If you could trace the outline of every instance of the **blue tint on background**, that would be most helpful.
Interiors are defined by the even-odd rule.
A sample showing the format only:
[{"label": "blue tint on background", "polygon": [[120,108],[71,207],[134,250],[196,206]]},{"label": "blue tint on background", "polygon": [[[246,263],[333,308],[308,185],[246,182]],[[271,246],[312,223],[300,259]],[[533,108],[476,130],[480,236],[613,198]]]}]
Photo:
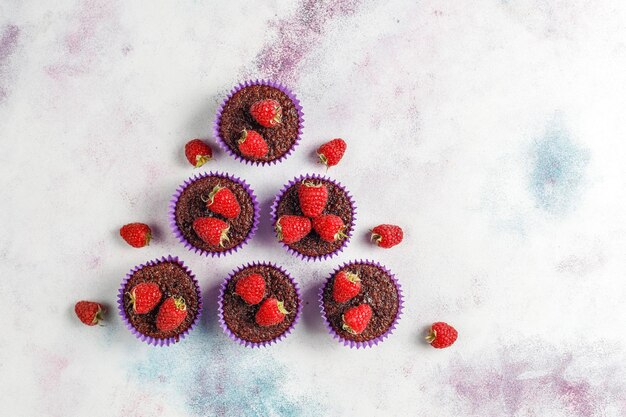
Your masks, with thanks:
[{"label": "blue tint on background", "polygon": [[549,124],[544,135],[535,141],[532,148],[533,167],[530,176],[530,190],[536,202],[538,207],[552,214],[563,214],[568,212],[573,208],[577,198],[580,194],[582,182],[589,159],[589,152],[575,143],[560,122],[556,120]]}]

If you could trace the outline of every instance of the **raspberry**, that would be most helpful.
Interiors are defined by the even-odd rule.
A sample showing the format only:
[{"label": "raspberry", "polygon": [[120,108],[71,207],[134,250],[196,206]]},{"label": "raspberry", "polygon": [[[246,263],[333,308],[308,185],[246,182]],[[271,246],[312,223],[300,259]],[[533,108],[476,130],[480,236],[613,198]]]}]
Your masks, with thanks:
[{"label": "raspberry", "polygon": [[206,143],[199,139],[195,139],[188,142],[185,146],[185,155],[190,164],[196,167],[200,167],[212,158],[212,150]]},{"label": "raspberry", "polygon": [[157,314],[156,325],[159,330],[166,332],[174,330],[180,326],[187,316],[187,311],[186,304],[183,298],[174,296],[166,299],[161,306]]},{"label": "raspberry", "polygon": [[284,319],[286,314],[290,314],[285,308],[283,302],[279,301],[275,298],[267,298],[261,305],[255,317],[256,323],[260,325],[265,327],[275,325],[281,323]]},{"label": "raspberry", "polygon": [[241,278],[236,282],[235,289],[235,293],[241,297],[247,304],[255,305],[261,302],[265,294],[265,289],[266,287],[264,278],[259,274],[252,274]]},{"label": "raspberry", "polygon": [[330,141],[320,146],[317,151],[320,161],[328,167],[334,166],[338,164],[343,156],[345,152],[347,145],[343,139],[338,138]]},{"label": "raspberry", "polygon": [[448,347],[453,344],[456,340],[458,336],[458,332],[453,327],[448,324],[444,322],[435,322],[431,327],[429,333],[426,337],[427,342],[431,344],[435,348],[439,349]]},{"label": "raspberry", "polygon": [[279,218],[276,224],[276,230],[279,240],[287,244],[291,244],[300,240],[310,233],[312,227],[310,219],[301,216],[289,215],[284,215]]},{"label": "raspberry", "polygon": [[322,239],[328,242],[334,242],[348,237],[345,233],[346,226],[341,218],[335,215],[327,214],[314,218],[312,224],[314,229]]},{"label": "raspberry", "polygon": [[228,234],[230,227],[227,223],[219,219],[212,217],[202,217],[196,219],[193,224],[193,228],[197,235],[205,242],[213,246],[224,246],[224,242],[228,242],[229,238]]},{"label": "raspberry", "polygon": [[361,284],[360,279],[357,274],[340,270],[336,275],[334,280],[332,294],[335,301],[339,303],[344,303],[358,295],[361,289]]},{"label": "raspberry", "polygon": [[250,107],[250,113],[255,120],[261,125],[268,128],[274,127],[280,124],[282,120],[282,109],[280,105],[277,101],[270,99],[258,101]]},{"label": "raspberry", "polygon": [[125,225],[121,228],[119,232],[121,237],[130,245],[136,248],[140,248],[149,245],[150,241],[152,237],[151,230],[149,226],[143,223],[131,223]]},{"label": "raspberry", "polygon": [[261,158],[267,155],[269,151],[267,143],[263,137],[257,132],[252,130],[244,130],[238,142],[240,152],[244,155],[253,158]]},{"label": "raspberry", "polygon": [[383,248],[390,248],[402,242],[403,238],[403,231],[399,226],[387,224],[382,224],[372,229],[371,240],[379,246]]},{"label": "raspberry", "polygon": [[372,315],[372,311],[371,307],[367,304],[363,304],[350,308],[346,310],[343,316],[343,329],[347,331],[352,334],[356,335],[360,334],[364,331],[368,324],[370,320]]},{"label": "raspberry", "polygon": [[101,304],[95,302],[87,301],[78,301],[75,306],[75,312],[77,316],[81,321],[83,323],[89,326],[93,326],[100,323],[101,320],[102,322],[104,310]]},{"label": "raspberry", "polygon": [[316,217],[322,214],[323,211],[326,206],[328,199],[328,189],[324,184],[305,181],[298,186],[298,196],[301,210],[305,216],[312,218]]}]

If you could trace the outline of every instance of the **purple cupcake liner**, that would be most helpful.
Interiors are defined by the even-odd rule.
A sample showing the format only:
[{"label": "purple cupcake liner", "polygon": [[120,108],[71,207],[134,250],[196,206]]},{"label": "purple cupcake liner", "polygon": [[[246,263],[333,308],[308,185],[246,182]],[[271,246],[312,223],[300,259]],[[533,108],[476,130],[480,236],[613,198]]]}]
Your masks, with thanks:
[{"label": "purple cupcake liner", "polygon": [[[195,327],[198,323],[202,312],[202,296],[199,284],[191,270],[185,266],[183,262],[178,257],[169,255],[168,256],[146,262],[145,264],[141,264],[132,268],[122,281],[118,294],[118,310],[121,317],[127,328],[140,340],[152,345],[159,346],[168,346],[177,342],[185,338]],[[180,265],[193,281],[198,298],[198,313],[189,327],[175,337],[160,339],[145,335],[141,333],[133,326],[128,317],[124,305],[124,300],[125,290],[127,283],[134,273],[147,266],[153,266],[166,262],[171,262]]]},{"label": "purple cupcake liner", "polygon": [[303,254],[293,249],[287,244],[280,242],[287,250],[291,254],[307,261],[325,260],[331,258],[344,250],[351,239],[355,224],[357,209],[356,204],[352,196],[346,188],[342,184],[327,177],[317,174],[306,174],[295,178],[284,185],[275,198],[271,208],[271,213],[272,225],[275,231],[276,226],[278,205],[284,194],[288,189],[297,184],[309,179],[326,181],[331,183],[339,188],[346,194],[352,209],[352,220],[347,226],[347,237],[342,241],[342,245],[334,251],[323,255],[311,256]]},{"label": "purple cupcake liner", "polygon": [[[213,134],[217,141],[219,146],[227,153],[237,160],[247,164],[262,165],[275,164],[282,161],[290,155],[298,144],[301,139],[304,122],[304,114],[300,102],[292,91],[282,84],[269,80],[260,80],[249,80],[238,84],[232,89],[227,97],[218,108],[215,120],[213,126]],[[255,85],[263,85],[273,87],[278,89],[287,95],[294,105],[298,114],[299,123],[298,132],[296,139],[288,151],[277,159],[270,161],[255,161],[249,160],[235,153],[228,145],[221,136],[219,131],[219,127],[223,110],[225,105],[232,97],[236,93],[241,89]]]},{"label": "purple cupcake liner", "polygon": [[[183,182],[177,189],[170,200],[169,211],[169,220],[171,229],[176,238],[189,250],[206,256],[219,257],[238,251],[242,247],[255,235],[259,222],[259,205],[253,191],[247,183],[242,179],[226,173],[214,172],[204,173],[196,174]],[[177,203],[179,198],[185,189],[194,182],[205,177],[218,177],[228,179],[241,185],[251,197],[254,213],[253,224],[246,238],[236,246],[225,251],[219,252],[213,252],[204,250],[193,245],[186,239],[177,225],[175,212]]]},{"label": "purple cupcake liner", "polygon": [[[219,322],[222,329],[227,336],[241,345],[254,348],[268,346],[285,338],[290,334],[299,320],[302,309],[302,297],[298,285],[286,270],[279,266],[270,262],[258,261],[243,265],[232,271],[230,275],[221,283],[218,304],[218,312]],[[223,308],[223,301],[227,285],[234,276],[243,270],[255,266],[267,266],[275,268],[285,275],[292,283],[296,292],[298,302],[298,306],[294,320],[288,328],[280,335],[268,341],[260,342],[252,342],[241,338],[234,334],[228,327],[224,319]]]},{"label": "purple cupcake liner", "polygon": [[[394,274],[384,266],[377,262],[369,260],[355,260],[343,264],[333,271],[328,278],[320,288],[319,297],[320,310],[329,334],[345,346],[352,348],[360,348],[371,347],[380,343],[390,335],[396,327],[402,314],[404,306],[404,299],[401,287]],[[375,266],[381,268],[384,272],[388,274],[390,278],[396,287],[398,292],[398,311],[394,321],[387,331],[380,336],[371,340],[362,342],[358,342],[346,339],[336,332],[331,325],[326,315],[324,307],[324,291],[327,285],[329,285],[335,275],[341,270],[350,266],[360,264],[365,264]]]}]

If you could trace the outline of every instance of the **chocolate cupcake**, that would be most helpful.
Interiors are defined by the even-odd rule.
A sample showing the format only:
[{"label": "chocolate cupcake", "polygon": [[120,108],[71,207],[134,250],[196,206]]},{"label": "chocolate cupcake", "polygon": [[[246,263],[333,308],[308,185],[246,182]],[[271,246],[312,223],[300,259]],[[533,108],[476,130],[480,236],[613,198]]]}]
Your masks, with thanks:
[{"label": "chocolate cupcake", "polygon": [[[261,165],[279,162],[290,155],[300,139],[304,122],[302,108],[299,101],[293,93],[283,85],[267,80],[257,80],[255,81],[247,81],[234,87],[218,110],[214,126],[214,135],[223,149],[237,159],[243,162]],[[250,110],[253,105],[264,100],[273,100],[278,106],[279,115],[277,123],[271,127],[265,127],[250,114]],[[267,144],[267,152],[263,152],[263,155],[243,155],[239,145],[244,131],[254,131],[259,133]]]},{"label": "chocolate cupcake", "polygon": [[[245,181],[227,174],[210,172],[195,175],[187,180],[177,189],[170,202],[170,225],[174,234],[188,249],[205,255],[220,256],[236,251],[244,245],[254,234],[258,226],[259,216],[258,203],[252,190]],[[225,226],[221,238],[216,242],[207,241],[204,236],[199,234],[193,224],[199,219],[212,219]],[[210,209],[208,205],[217,189],[225,189],[234,201],[229,202],[238,206],[234,214]]]},{"label": "chocolate cupcake", "polygon": [[[184,338],[198,323],[202,308],[202,301],[200,287],[193,274],[177,257],[167,256],[135,266],[126,276],[122,282],[118,296],[118,308],[120,316],[129,329],[137,338],[150,344],[161,346],[168,345],[175,343]],[[157,325],[161,309],[166,303],[170,303],[172,299],[176,299],[178,308],[185,312],[184,317],[180,317],[180,323],[166,329]],[[140,312],[137,307],[134,290],[141,284],[149,284],[155,286],[157,294],[151,293],[150,308]]]},{"label": "chocolate cupcake", "polygon": [[[277,237],[290,253],[307,260],[327,259],[342,251],[348,243],[354,229],[354,223],[356,219],[356,205],[350,194],[341,184],[326,177],[315,174],[308,174],[293,179],[284,186],[276,197],[271,210],[272,221],[277,233]],[[316,220],[313,214],[303,212],[299,197],[299,188],[305,184],[319,187],[323,186],[327,191],[327,200],[320,212],[324,216],[338,216],[343,224],[333,240],[323,239],[315,226]],[[310,232],[300,239],[294,242],[287,243],[281,238],[280,228],[277,222],[284,216],[311,217],[313,226]]]},{"label": "chocolate cupcake", "polygon": [[[320,290],[319,297],[321,312],[330,334],[345,345],[358,348],[376,345],[390,335],[395,328],[402,312],[403,306],[403,295],[399,284],[392,273],[383,266],[372,261],[355,260],[341,266],[332,273]],[[352,317],[357,317],[356,324],[351,323]]]},{"label": "chocolate cupcake", "polygon": [[[218,312],[220,324],[224,332],[232,339],[245,346],[254,347],[266,346],[284,338],[290,333],[299,319],[301,308],[301,298],[297,284],[284,269],[268,262],[255,262],[240,267],[231,273],[221,286],[218,304]],[[251,278],[256,278],[262,283],[249,283]],[[267,312],[269,316],[263,314]]]}]

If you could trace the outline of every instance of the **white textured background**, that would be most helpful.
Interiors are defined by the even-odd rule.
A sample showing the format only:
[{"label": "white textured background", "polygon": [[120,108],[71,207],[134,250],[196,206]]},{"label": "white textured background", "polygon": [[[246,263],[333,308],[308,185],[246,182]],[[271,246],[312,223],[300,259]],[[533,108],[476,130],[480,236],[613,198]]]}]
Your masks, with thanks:
[{"label": "white textured background", "polygon": [[[133,2],[105,0],[39,2],[11,0],[0,2],[0,249],[0,414],[15,416],[372,416],[626,416],[626,221],[625,214],[626,4],[619,0],[591,1],[502,0],[381,2],[352,0],[281,2]],[[268,77],[284,82],[300,96],[306,116],[304,139],[293,155],[281,165],[263,168],[244,166],[221,152],[205,167],[240,175],[253,186],[263,205],[261,228],[251,244],[233,256],[210,260],[184,250],[168,229],[167,204],[177,185],[194,172],[181,153],[185,141],[200,136],[215,146],[210,129],[218,103],[238,80]],[[286,181],[303,172],[324,172],[311,155],[320,143],[341,136],[350,144],[343,162],[328,173],[352,190],[359,208],[356,235],[342,256],[316,264],[293,260],[272,237],[268,217],[271,198]],[[167,254],[179,255],[195,271],[206,294],[202,325],[180,344],[166,349],[146,346],[129,334],[113,308],[119,282],[133,265]],[[326,334],[314,299],[320,282],[340,263],[356,258],[376,259],[394,271],[406,290],[406,309],[397,331],[377,348],[355,351],[341,346]],[[303,318],[290,338],[268,349],[243,349],[222,334],[216,323],[216,287],[233,268],[253,259],[281,263],[300,281],[306,298]],[[383,221],[402,225],[407,235],[404,244],[386,252],[366,243],[367,229]],[[111,310],[105,328],[85,328],[73,315],[73,303],[82,298],[109,303]],[[437,319],[455,324],[461,336],[452,348],[438,352],[421,342],[425,327]],[[132,221],[145,221],[156,229],[152,246],[138,250],[126,246],[117,235],[118,227]]]}]

